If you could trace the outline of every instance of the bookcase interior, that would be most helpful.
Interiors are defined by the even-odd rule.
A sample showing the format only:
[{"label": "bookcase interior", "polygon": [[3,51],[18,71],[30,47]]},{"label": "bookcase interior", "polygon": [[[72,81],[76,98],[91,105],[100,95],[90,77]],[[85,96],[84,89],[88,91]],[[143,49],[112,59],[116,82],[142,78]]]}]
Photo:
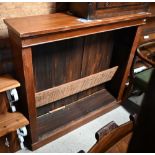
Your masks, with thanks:
[{"label": "bookcase interior", "polygon": [[35,89],[36,93],[69,83],[79,79],[87,77],[109,69],[118,65],[118,69],[114,74],[113,79],[88,89],[53,102],[37,107],[38,134],[41,137],[50,132],[50,133],[70,123],[83,117],[86,117],[97,110],[102,109],[106,105],[113,103],[119,102],[117,99],[121,84],[127,64],[137,27],[135,26],[101,33],[85,36],[63,40],[36,46],[32,47],[33,65],[33,69],[35,81]]}]

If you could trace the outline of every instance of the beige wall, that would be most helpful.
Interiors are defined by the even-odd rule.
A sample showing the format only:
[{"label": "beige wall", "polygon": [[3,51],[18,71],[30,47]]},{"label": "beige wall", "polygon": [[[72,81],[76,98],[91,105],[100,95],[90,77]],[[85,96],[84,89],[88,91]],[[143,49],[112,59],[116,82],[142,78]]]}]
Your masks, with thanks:
[{"label": "beige wall", "polygon": [[46,14],[53,13],[55,10],[55,3],[45,2],[46,3],[40,2],[19,2],[12,2],[8,3],[4,2],[6,3],[0,3],[0,38],[3,38],[7,36],[7,32],[6,27],[3,21],[4,18],[18,17],[27,16],[35,15]]},{"label": "beige wall", "polygon": [[0,3],[0,74],[7,73],[12,73],[13,71],[13,66],[11,54],[9,45],[7,29],[3,21],[3,19],[7,18],[18,17],[36,15],[47,14],[54,13],[55,11],[55,3],[53,2],[14,2],[2,2],[4,3]]}]

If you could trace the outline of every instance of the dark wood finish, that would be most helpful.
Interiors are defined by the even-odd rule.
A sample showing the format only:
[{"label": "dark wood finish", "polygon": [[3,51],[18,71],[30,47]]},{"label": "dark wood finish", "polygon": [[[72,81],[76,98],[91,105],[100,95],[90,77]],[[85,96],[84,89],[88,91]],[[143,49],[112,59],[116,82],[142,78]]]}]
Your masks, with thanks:
[{"label": "dark wood finish", "polygon": [[[144,12],[148,9],[148,5],[147,3],[137,2],[95,2],[81,2],[73,2],[69,3],[66,3],[66,6],[63,6],[64,9],[63,10],[64,11],[68,9],[68,11],[69,11],[76,16],[83,18],[90,19],[95,19],[109,17],[118,16],[127,14],[131,14],[135,13]],[[58,12],[61,11],[59,8],[58,11]],[[58,2],[58,6],[60,5]],[[61,5],[63,5],[62,3]]]},{"label": "dark wood finish", "polygon": [[[80,78],[80,74],[81,66],[79,62],[83,61],[82,60],[83,39],[84,38],[77,38],[75,39],[62,41],[58,42],[54,42],[51,44],[47,44],[38,46],[34,46],[32,50],[33,50],[32,55],[33,53],[33,64],[35,79],[35,86],[36,92],[39,92],[49,88],[61,85],[68,82],[76,80]],[[63,72],[63,76],[61,76],[62,74]]]},{"label": "dark wood finish", "polygon": [[[131,67],[127,65],[131,65],[129,62],[129,58],[131,55],[131,48],[134,47],[133,40],[134,37],[137,30],[137,27],[131,27],[133,28],[128,28],[123,30],[119,30],[116,32],[115,39],[116,40],[114,46],[112,55],[111,62],[110,66],[112,67],[113,66],[118,65],[119,67],[111,82],[107,84],[107,87],[108,89],[117,99],[123,97],[124,87],[125,83],[123,83],[127,80],[128,76],[127,74],[124,74],[124,72],[128,72],[128,69]],[[133,51],[132,49],[133,54],[132,54],[133,56],[135,51]],[[124,37],[124,36],[128,36],[129,37]],[[121,80],[124,79],[124,82]],[[117,56],[117,60],[116,58]]]},{"label": "dark wood finish", "polygon": [[[97,93],[99,98],[98,99],[94,93],[92,96],[81,99],[82,102],[80,102],[80,100],[68,106],[72,108],[73,109],[67,109],[68,105],[66,108],[64,106],[62,109],[58,109],[58,111],[51,111],[51,114],[46,114],[48,115],[38,117],[38,122],[40,118],[40,122],[42,119],[42,123],[47,119],[49,123],[50,118],[49,120],[49,118],[53,116],[54,112],[55,113],[58,115],[55,117],[64,117],[69,119],[65,121],[71,122],[67,124],[65,124],[62,126],[59,125],[61,124],[57,122],[57,128],[58,126],[60,127],[54,130],[55,131],[50,131],[43,134],[42,135],[40,134],[41,137],[37,143],[33,144],[33,147],[32,147],[34,150],[46,144],[52,140],[54,140],[59,137],[69,132],[86,123],[93,119],[94,119],[100,116],[105,113],[110,111],[110,110],[115,108],[119,106],[119,102],[115,101],[115,100],[107,105],[102,107],[102,105],[104,105],[99,102],[102,97],[103,96],[98,95],[104,93],[103,92],[103,89],[102,91]],[[80,111],[76,112],[78,109],[74,108],[79,106],[78,104],[82,105],[81,106],[81,107],[85,107],[89,105],[88,103],[91,103],[92,105],[92,112],[86,114],[86,115],[81,113]],[[68,113],[73,110],[75,114],[71,113],[74,117],[77,117],[77,119],[70,121],[70,120],[74,118],[70,118]],[[47,128],[41,130],[47,130],[53,127],[52,124],[50,127],[48,123]],[[111,97],[109,99],[112,101],[114,99],[110,94],[107,96]],[[95,109],[93,110],[94,107],[98,107],[99,108],[95,110]],[[66,115],[64,115],[63,110],[66,112]],[[102,98],[101,103],[103,103],[104,102]],[[95,105],[94,103],[95,103],[99,104],[101,105]],[[81,115],[80,119],[79,117],[78,119],[78,115],[80,116]],[[81,103],[85,104],[83,106]],[[62,123],[63,123],[62,119],[61,122]],[[41,127],[40,124],[39,126]],[[106,91],[105,93],[107,93]],[[84,109],[83,111],[85,111]],[[53,118],[51,119],[53,120]],[[90,110],[91,112],[91,109]],[[60,114],[62,115],[59,115]],[[48,138],[45,138],[46,137]]]},{"label": "dark wood finish", "polygon": [[[89,153],[125,153],[127,152],[129,143],[131,139],[132,133],[134,129],[133,130],[137,117],[137,115],[136,114],[128,116],[130,117],[130,121],[127,122],[119,126],[113,121],[109,123],[103,127],[98,131],[96,132],[95,136],[97,141],[91,148],[88,152]],[[78,152],[80,153],[84,153],[84,151],[82,150]]]},{"label": "dark wood finish", "polygon": [[[19,89],[21,100],[23,104],[19,107],[30,121],[29,130],[30,141],[28,141],[33,150],[51,141],[99,116],[117,106],[121,101],[125,83],[127,79],[134,54],[139,38],[141,25],[145,24],[145,18],[151,14],[145,13],[131,14],[91,21],[86,23],[78,21],[78,18],[61,13],[57,13],[52,15],[46,15],[8,19],[4,20],[8,27],[10,39],[12,46],[17,79],[21,82],[21,89]],[[114,74],[112,85],[103,84],[60,100],[38,108],[36,106],[35,94],[62,85],[78,80],[82,78],[86,78],[115,66],[118,66],[118,73],[121,75],[117,77]],[[112,91],[113,86],[117,83],[119,86]],[[105,93],[99,93],[105,90]],[[49,97],[45,96],[46,100]]]},{"label": "dark wood finish", "polygon": [[12,56],[9,46],[9,42],[8,40],[10,39],[6,38],[1,38],[0,36],[0,55],[1,59],[0,68],[0,75],[9,74],[11,74],[12,75],[14,70],[13,69]]},{"label": "dark wood finish", "polygon": [[97,141],[101,140],[102,137],[109,133],[114,129],[118,127],[118,125],[113,121],[111,122],[102,128],[98,130],[95,134],[95,137]]},{"label": "dark wood finish", "polygon": [[[80,62],[82,61],[83,38],[77,38],[75,39],[62,41],[58,42],[54,42],[51,44],[39,45],[41,46],[35,46],[32,48],[33,52],[32,51],[33,57],[33,65],[34,71],[36,92],[37,92],[51,88],[57,86],[62,85],[62,84],[76,80],[80,78],[80,74],[81,66]],[[40,113],[46,113],[43,111],[49,111],[53,109],[58,108],[65,105],[77,100],[77,96],[76,94],[71,96],[60,101],[57,101],[46,106],[43,106],[47,108],[39,108],[37,111],[38,115]],[[39,81],[41,80],[42,82]]]},{"label": "dark wood finish", "polygon": [[[118,144],[120,140],[130,133],[132,132],[133,128],[133,122],[131,121],[128,122],[114,129],[110,132],[108,133],[99,140],[101,141],[99,141],[87,152],[92,153],[101,153],[108,152],[108,149],[110,153],[112,150],[110,152],[110,148],[113,149],[110,147],[114,147],[112,146],[117,143],[118,145],[120,144]],[[124,148],[120,148],[123,150]],[[125,149],[127,150],[127,148],[125,148]],[[131,135],[130,136],[131,138]]]},{"label": "dark wood finish", "polygon": [[128,149],[128,146],[130,142],[132,135],[132,133],[130,133],[124,137],[109,149],[105,152],[108,153],[126,153]]},{"label": "dark wood finish", "polygon": [[0,93],[0,114],[5,114],[8,110],[9,105],[8,102],[6,94],[3,92],[4,93]]},{"label": "dark wood finish", "polygon": [[117,70],[118,66],[116,66],[114,67],[103,71],[86,77],[81,79],[70,82],[67,83],[53,88],[49,89],[36,93],[35,92],[36,107],[39,107],[47,104],[51,102],[55,102],[56,101],[72,95],[76,94],[85,90],[87,90],[91,88],[99,85],[106,82],[111,80]]},{"label": "dark wood finish", "polygon": [[140,39],[140,44],[141,44],[153,41],[155,40],[155,33],[153,32],[151,33],[142,35]]},{"label": "dark wood finish", "polygon": [[[16,131],[15,131],[13,132],[12,132],[0,138],[0,153],[14,153],[18,151],[19,150],[20,150],[19,140],[18,139]],[[6,145],[5,146],[6,141],[6,137],[8,139],[9,147]]]},{"label": "dark wood finish", "polygon": [[137,31],[133,44],[130,55],[128,60],[126,69],[124,74],[126,75],[124,76],[121,84],[120,91],[118,96],[118,100],[122,98],[123,98],[123,93],[125,88],[125,84],[128,78],[131,66],[132,66],[133,59],[136,51],[136,49],[139,43],[141,32],[142,29],[141,28],[140,26],[137,30]]},{"label": "dark wood finish", "polygon": [[[106,105],[109,103],[115,102],[115,98],[109,94],[106,90],[102,90],[98,92],[97,93],[82,99],[65,107],[63,107],[63,110],[59,110],[55,112],[51,112],[41,116],[37,118],[38,124],[38,133],[40,136],[44,133],[48,132],[49,131],[54,131],[54,130],[63,126],[68,123],[84,117],[86,115],[99,109],[105,105]],[[48,124],[46,123],[47,121],[51,123]],[[58,120],[60,121],[57,121]]]},{"label": "dark wood finish", "polygon": [[69,3],[68,2],[62,3],[64,2],[57,2],[56,5],[56,12],[66,12],[69,8],[68,9]]},{"label": "dark wood finish", "polygon": [[[85,37],[85,44],[83,53],[83,57],[81,71],[81,78],[89,76],[96,73],[100,72],[109,68],[111,60],[111,56],[113,51],[114,37],[114,33],[112,32],[105,32],[104,34],[102,33],[92,35]],[[85,91],[86,92],[79,93],[78,98],[79,99],[88,95],[90,95],[93,93],[102,89],[104,89],[105,85],[106,84],[102,84],[102,85],[93,88]],[[107,52],[108,51],[110,52]],[[90,67],[91,66],[93,67]]]},{"label": "dark wood finish", "polygon": [[155,4],[154,2],[150,2],[152,3],[149,3],[149,11],[151,14],[149,18],[148,17],[146,23],[143,27],[142,25],[142,31],[140,43],[141,44],[151,41],[155,40],[155,25],[154,27],[155,23]]},{"label": "dark wood finish", "polygon": [[149,12],[151,13],[151,17],[155,17],[155,3],[154,2],[150,2],[149,5]]},{"label": "dark wood finish", "polygon": [[[20,52],[21,49],[19,45],[20,42],[14,38],[12,33],[9,33],[11,39],[13,36],[13,40],[11,40],[11,44],[13,51],[14,64],[16,69],[16,79],[20,80],[21,86],[19,89],[19,94],[21,97],[21,103],[19,107],[17,104],[17,108],[28,118],[29,121],[28,130],[29,128],[28,133],[33,135],[33,136],[28,138],[29,143],[32,143],[33,141],[37,141],[36,123],[36,119],[35,119],[37,115],[36,113],[35,104],[34,89],[33,72],[32,61],[32,57],[31,48],[26,48],[21,51],[23,52]],[[28,91],[30,93],[25,93]]]},{"label": "dark wood finish", "polygon": [[[155,67],[155,57],[154,59],[155,55],[155,47],[154,49],[155,45],[155,40],[154,42],[150,42],[143,44],[139,46],[138,45],[137,52],[137,56],[142,59],[142,60],[146,62],[152,66]],[[148,53],[145,52],[148,51]],[[145,49],[144,51],[142,50]]]},{"label": "dark wood finish", "polygon": [[143,27],[143,33],[141,34],[145,35],[148,35],[154,33],[155,33],[155,30],[154,26],[155,22],[155,17],[151,17],[147,18],[147,22],[146,20],[147,24],[144,26]]},{"label": "dark wood finish", "polygon": [[9,142],[9,151],[12,153],[14,153],[21,149],[20,146],[19,142],[20,144],[17,134],[17,132],[16,131],[9,133],[7,136],[7,138]]},{"label": "dark wood finish", "polygon": [[0,138],[0,153],[9,153],[10,151],[9,150],[9,146],[8,148],[5,144],[6,140],[6,136],[4,136]]},{"label": "dark wood finish", "polygon": [[111,3],[109,2],[103,2],[105,3],[100,2],[98,3],[96,3],[96,7],[99,9],[109,8],[122,7],[127,6],[125,7],[129,6],[138,5],[143,5],[143,3],[139,2],[128,2],[130,3],[126,2],[118,2],[120,3],[116,2]]}]

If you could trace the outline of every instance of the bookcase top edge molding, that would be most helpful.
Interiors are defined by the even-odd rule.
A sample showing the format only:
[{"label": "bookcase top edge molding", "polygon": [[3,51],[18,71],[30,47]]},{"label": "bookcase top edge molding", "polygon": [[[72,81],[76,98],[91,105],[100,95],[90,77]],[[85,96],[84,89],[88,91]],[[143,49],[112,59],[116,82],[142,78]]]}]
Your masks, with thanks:
[{"label": "bookcase top edge molding", "polygon": [[[96,19],[92,20],[85,21],[87,20],[79,20],[82,19],[74,16],[68,15],[64,13],[57,13],[46,15],[41,15],[24,17],[14,18],[4,19],[4,21],[8,27],[8,28],[13,30],[20,38],[31,37],[33,36],[45,34],[58,32],[72,30],[80,28],[84,28],[96,26],[113,24],[115,23],[132,21],[145,18],[150,16],[151,14],[147,12],[141,12],[139,13],[127,15],[123,15],[109,18]],[[144,23],[143,19],[141,22],[142,24]]]}]

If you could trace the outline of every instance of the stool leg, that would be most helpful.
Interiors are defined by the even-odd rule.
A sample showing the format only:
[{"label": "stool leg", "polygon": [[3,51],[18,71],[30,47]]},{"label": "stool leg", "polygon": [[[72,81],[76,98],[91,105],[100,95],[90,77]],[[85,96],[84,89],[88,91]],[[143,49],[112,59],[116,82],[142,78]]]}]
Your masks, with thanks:
[{"label": "stool leg", "polygon": [[[14,104],[14,102],[18,101],[19,97],[18,99],[18,94],[16,89],[12,89],[8,91],[7,92],[7,96],[9,101],[10,107],[12,111],[12,112],[16,112],[16,108]],[[20,144],[21,149],[25,149],[24,142],[24,137],[27,136],[27,130],[25,126],[19,129],[17,129],[17,133]]]},{"label": "stool leg", "polygon": [[0,114],[3,114],[7,112],[8,111],[8,107],[9,107],[7,98],[6,93],[2,92],[4,93],[0,93]]}]

